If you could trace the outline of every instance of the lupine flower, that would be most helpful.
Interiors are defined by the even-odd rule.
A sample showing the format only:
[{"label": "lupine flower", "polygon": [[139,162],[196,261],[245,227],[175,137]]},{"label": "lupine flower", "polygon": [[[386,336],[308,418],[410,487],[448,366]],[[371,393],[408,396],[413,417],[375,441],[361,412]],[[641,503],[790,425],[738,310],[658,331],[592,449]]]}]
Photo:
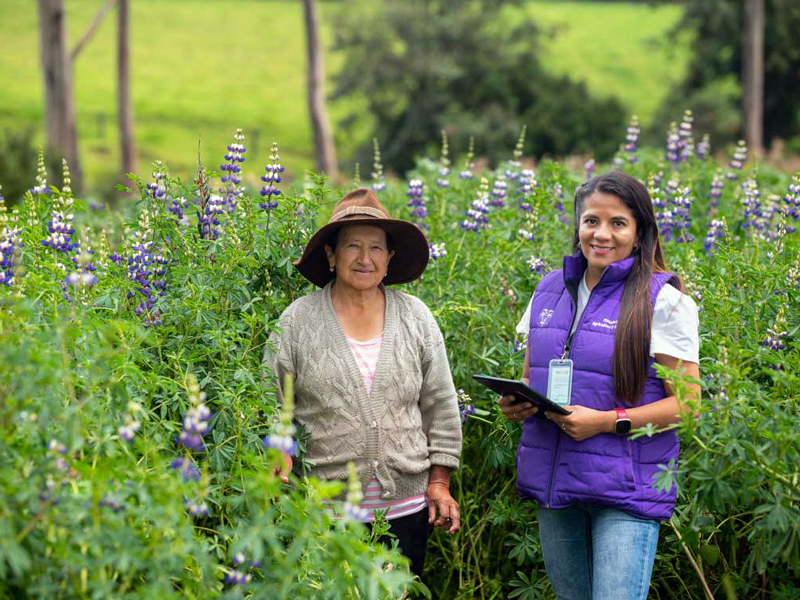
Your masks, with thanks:
[{"label": "lupine flower", "polygon": [[379,146],[377,138],[373,138],[374,158],[372,177],[373,182],[372,187],[373,191],[378,192],[382,191],[386,188],[386,184],[384,175]]},{"label": "lupine flower", "polygon": [[666,159],[673,164],[677,164],[680,160],[680,141],[677,123],[673,121],[670,124],[668,131],[666,145]]},{"label": "lupine flower", "polygon": [[672,198],[673,210],[673,230],[676,236],[676,241],[682,243],[687,243],[693,241],[693,237],[688,231],[691,226],[691,205],[692,201],[690,188],[686,187],[679,190],[677,194]]},{"label": "lupine flower", "polygon": [[534,234],[531,232],[524,229],[518,229],[518,234],[525,239],[531,242],[534,238]]},{"label": "lupine flower", "polygon": [[504,207],[507,194],[507,183],[505,175],[500,175],[493,185],[491,195],[490,205],[496,207]]},{"label": "lupine flower", "polygon": [[360,164],[356,161],[354,168],[353,185],[356,189],[361,187],[360,172]]},{"label": "lupine flower", "polygon": [[462,426],[466,423],[470,415],[474,415],[476,411],[474,404],[471,399],[471,398],[463,389],[459,388],[457,391],[457,396],[461,418]]},{"label": "lupine flower", "polygon": [[202,239],[210,239],[215,240],[219,238],[222,232],[219,217],[225,210],[226,202],[222,196],[211,194],[203,208],[198,220],[198,230]]},{"label": "lupine flower", "polygon": [[45,194],[49,195],[51,192],[47,184],[47,177],[46,168],[44,162],[44,155],[41,149],[38,154],[37,175],[36,177],[37,185],[30,190],[33,195]]},{"label": "lupine flower", "polygon": [[105,203],[101,202],[93,201],[90,204],[90,209],[97,211],[100,211],[105,209]]},{"label": "lupine flower", "polygon": [[278,425],[274,432],[263,439],[265,447],[277,450],[290,456],[294,455],[297,449],[297,443],[293,436],[296,430],[293,423],[294,401],[294,383],[291,375],[287,374],[284,380],[282,394],[283,392],[283,401],[281,407],[281,413]]},{"label": "lupine flower", "polygon": [[446,132],[442,129],[442,144],[438,172],[439,177],[436,184],[440,187],[449,187],[450,183],[447,178],[450,173],[449,147]]},{"label": "lupine flower", "polygon": [[565,223],[569,223],[569,218],[566,212],[564,205],[564,197],[563,188],[560,183],[555,183],[553,189],[553,194],[555,198],[554,206],[560,214],[559,218],[561,222]]},{"label": "lupine flower", "polygon": [[67,447],[63,444],[54,439],[47,443],[47,450],[53,454],[57,455],[59,454],[66,455],[68,451]]},{"label": "lupine flower", "polygon": [[118,513],[125,508],[125,505],[117,499],[111,494],[105,494],[98,503],[98,507],[107,507],[111,508],[114,513]]},{"label": "lupine flower", "polygon": [[[639,138],[641,131],[638,118],[636,115],[633,115],[626,131],[625,143],[623,147],[625,152],[632,155],[637,152]],[[633,163],[637,160],[635,156],[629,157],[629,162]]]},{"label": "lupine flower", "polygon": [[204,501],[196,502],[191,500],[187,498],[184,501],[184,505],[187,507],[188,511],[191,516],[209,516],[209,510],[207,505]]},{"label": "lupine flower", "polygon": [[721,196],[724,185],[724,182],[721,176],[721,171],[717,170],[714,175],[710,187],[708,197],[711,201],[709,206],[715,207],[719,205],[719,200]]},{"label": "lupine flower", "polygon": [[488,227],[489,202],[488,197],[489,184],[487,178],[482,178],[477,194],[476,199],[472,201],[469,209],[464,213],[468,218],[464,220],[460,223],[460,227],[469,231],[477,232]]},{"label": "lupine flower", "polygon": [[699,160],[704,161],[707,159],[710,154],[711,149],[710,138],[709,134],[704,134],[701,142],[698,143],[696,149],[696,155]]},{"label": "lupine flower", "polygon": [[72,241],[72,235],[75,231],[72,225],[74,215],[70,213],[65,214],[65,210],[69,208],[72,203],[70,198],[69,201],[62,204],[64,210],[59,210],[54,203],[54,209],[50,220],[48,223],[48,229],[49,233],[45,239],[41,241],[43,246],[53,248],[55,251],[63,253],[70,253],[76,248],[78,244]]},{"label": "lupine flower", "polygon": [[754,179],[748,179],[741,184],[742,194],[740,201],[743,207],[743,227],[747,230],[749,235],[753,235],[753,230],[760,231],[764,229],[762,206],[761,205],[761,194]]},{"label": "lupine flower", "polygon": [[224,577],[224,581],[231,584],[236,585],[249,584],[252,580],[252,574],[246,574],[234,569],[234,570],[229,573],[226,573]]},{"label": "lupine flower", "polygon": [[785,345],[783,341],[788,332],[785,330],[786,324],[783,307],[781,307],[778,312],[775,322],[772,328],[767,329],[767,336],[762,343],[776,352],[784,349]]},{"label": "lupine flower", "polygon": [[683,118],[679,127],[678,134],[680,142],[680,161],[684,162],[694,155],[694,142],[692,128],[694,119],[691,110],[685,110]]},{"label": "lupine flower", "polygon": [[799,251],[793,266],[789,270],[787,274],[787,279],[790,286],[800,290],[800,253]]},{"label": "lupine flower", "polygon": [[595,170],[596,166],[596,161],[591,157],[584,165],[585,177],[587,180],[591,178]]},{"label": "lupine flower", "polygon": [[410,199],[407,206],[411,208],[411,214],[412,220],[418,224],[427,217],[428,213],[426,207],[427,198],[424,195],[424,185],[421,179],[411,179],[408,184],[407,195]]},{"label": "lupine flower", "polygon": [[20,241],[21,228],[9,226],[9,221],[5,214],[6,209],[0,186],[0,285],[10,287],[14,285],[15,281],[15,272],[20,262],[21,249],[24,245]]},{"label": "lupine flower", "polygon": [[513,159],[507,162],[508,167],[505,171],[505,177],[510,180],[514,181],[518,178],[520,170],[522,166],[521,159],[523,155],[524,146],[527,129],[527,125],[523,125],[513,152]]},{"label": "lupine flower", "polygon": [[202,437],[208,431],[209,421],[212,413],[204,403],[205,397],[205,393],[200,391],[199,385],[194,377],[190,376],[187,382],[187,389],[191,406],[184,418],[182,431],[177,440],[188,449],[199,452],[205,450]]},{"label": "lupine flower", "polygon": [[92,262],[92,256],[93,252],[88,244],[88,236],[85,240],[84,247],[79,251],[78,256],[73,258],[76,270],[69,273],[65,279],[66,284],[77,289],[82,288],[91,288],[99,281],[95,274],[96,268]]},{"label": "lupine flower", "polygon": [[783,201],[786,207],[786,214],[795,221],[800,219],[800,171],[793,178],[792,182],[789,184],[786,195],[783,197]]},{"label": "lupine flower", "polygon": [[129,443],[133,440],[136,434],[141,427],[141,423],[131,419],[127,419],[125,424],[118,428],[118,436],[125,441]]},{"label": "lupine flower", "polygon": [[710,222],[708,231],[704,243],[704,249],[707,253],[712,254],[715,247],[723,236],[724,238],[725,225],[724,221],[715,219]]},{"label": "lupine flower", "polygon": [[[144,297],[135,308],[134,313],[138,316],[144,315],[144,325],[149,326],[157,325],[161,320],[160,314],[154,308],[157,299],[166,294],[165,267],[168,261],[161,255],[152,253],[154,242],[146,239],[153,234],[149,228],[149,218],[146,210],[140,215],[139,230],[131,247],[132,254],[128,259],[127,275],[129,280],[136,282],[139,286],[137,290]],[[135,297],[135,293],[129,292],[129,298]]]},{"label": "lupine flower", "polygon": [[528,264],[529,268],[532,273],[536,273],[542,275],[547,271],[547,266],[546,262],[542,259],[538,258],[532,255]]},{"label": "lupine flower", "polygon": [[514,351],[515,353],[526,350],[527,348],[527,337],[526,335],[523,339],[519,340],[515,340],[514,345]]},{"label": "lupine flower", "polygon": [[237,567],[242,565],[245,562],[246,558],[243,552],[238,552],[232,557],[232,561],[233,565]]},{"label": "lupine flower", "polygon": [[518,192],[520,197],[519,206],[522,210],[531,211],[531,206],[527,201],[535,189],[538,185],[534,170],[529,169],[522,170],[518,179]]},{"label": "lupine flower", "polygon": [[651,198],[653,206],[656,211],[656,215],[658,218],[658,211],[666,207],[666,202],[664,196],[657,180],[657,176],[655,174],[651,173],[648,179],[648,192]]},{"label": "lupine flower", "polygon": [[199,469],[194,461],[189,457],[177,457],[171,462],[170,467],[180,473],[184,481],[199,481],[201,474]]},{"label": "lupine flower", "polygon": [[474,152],[474,138],[470,137],[469,145],[469,149],[467,155],[465,159],[465,163],[464,168],[459,174],[460,179],[465,180],[470,180],[474,178],[474,175],[472,171],[473,166]]},{"label": "lupine flower", "polygon": [[156,169],[151,173],[152,177],[155,181],[146,184],[146,189],[149,195],[156,200],[165,199],[167,190],[166,185],[167,174],[166,170],[162,168],[160,161],[156,161]]},{"label": "lupine flower", "polygon": [[172,213],[175,217],[175,223],[185,227],[189,225],[189,220],[187,216],[185,216],[185,211],[188,206],[188,201],[185,197],[181,196],[172,200],[172,204],[168,207],[168,211]]},{"label": "lupine flower", "polygon": [[348,484],[346,500],[342,506],[346,515],[355,520],[362,521],[369,517],[370,511],[359,506],[364,499],[360,482],[355,466],[353,462],[348,462]]},{"label": "lupine flower", "polygon": [[429,243],[429,247],[430,259],[436,260],[443,257],[447,255],[447,251],[445,248],[445,243],[444,242],[437,244]]},{"label": "lupine flower", "polygon": [[[747,159],[748,150],[744,140],[740,140],[737,145],[732,158],[729,164],[730,169],[741,171]],[[729,171],[726,176],[729,180],[735,179],[736,175],[733,171]]]},{"label": "lupine flower", "polygon": [[270,161],[265,167],[266,174],[260,178],[266,183],[259,194],[265,198],[265,202],[259,203],[260,207],[265,210],[270,210],[278,207],[278,203],[277,197],[281,195],[281,191],[275,186],[282,181],[281,173],[286,169],[280,164],[279,149],[277,143],[273,143],[271,148]]},{"label": "lupine flower", "polygon": [[244,163],[246,149],[243,143],[245,136],[239,127],[234,135],[234,141],[226,147],[228,151],[224,157],[226,162],[219,167],[223,173],[221,180],[225,185],[219,192],[224,195],[226,205],[230,213],[234,212],[238,204],[240,198],[243,192],[243,188],[239,186],[241,179],[240,177],[241,169],[240,163]]}]

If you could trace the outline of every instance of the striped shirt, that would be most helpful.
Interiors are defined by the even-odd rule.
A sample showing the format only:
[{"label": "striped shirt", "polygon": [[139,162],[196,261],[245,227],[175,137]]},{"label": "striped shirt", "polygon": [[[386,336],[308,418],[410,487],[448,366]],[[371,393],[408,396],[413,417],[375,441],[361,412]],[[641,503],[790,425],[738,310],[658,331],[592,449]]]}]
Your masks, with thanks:
[{"label": "striped shirt", "polygon": [[[359,506],[366,516],[358,519],[363,522],[369,522],[374,521],[374,509],[388,509],[386,519],[394,519],[416,513],[427,508],[427,503],[424,494],[393,501],[382,501],[381,496],[382,489],[378,479],[373,477],[369,482],[364,492],[364,499]],[[374,377],[383,339],[383,334],[375,339],[364,342],[346,338],[351,349],[364,381],[367,392],[371,393]]]}]

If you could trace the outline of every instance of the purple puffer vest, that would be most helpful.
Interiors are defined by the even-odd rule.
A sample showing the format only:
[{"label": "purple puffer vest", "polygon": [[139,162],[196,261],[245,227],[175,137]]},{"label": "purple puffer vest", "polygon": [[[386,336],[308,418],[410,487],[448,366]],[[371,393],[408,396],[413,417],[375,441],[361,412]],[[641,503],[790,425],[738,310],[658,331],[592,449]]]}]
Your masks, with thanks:
[{"label": "purple puffer vest", "polygon": [[[674,508],[677,490],[659,491],[653,485],[653,476],[659,472],[659,466],[678,458],[679,446],[677,435],[672,431],[632,440],[627,436],[602,433],[578,443],[551,421],[533,416],[525,421],[516,459],[518,476],[517,489],[522,497],[536,499],[543,507],[564,508],[577,503],[589,503],[614,507],[641,518],[669,520]],[[598,410],[611,410],[615,407],[630,408],[615,396],[612,363],[615,329],[625,282],[635,260],[631,257],[607,266],[599,282],[593,289],[572,341],[569,357],[574,363],[571,402]],[[577,290],[587,264],[585,258],[579,253],[565,258],[563,270],[551,272],[538,284],[532,303],[529,340],[530,387],[546,395],[549,361],[562,356],[577,302]],[[651,403],[666,397],[665,387],[653,368],[651,359],[644,394],[638,405]],[[653,304],[659,292],[674,276],[660,273],[652,275],[650,300]]]}]

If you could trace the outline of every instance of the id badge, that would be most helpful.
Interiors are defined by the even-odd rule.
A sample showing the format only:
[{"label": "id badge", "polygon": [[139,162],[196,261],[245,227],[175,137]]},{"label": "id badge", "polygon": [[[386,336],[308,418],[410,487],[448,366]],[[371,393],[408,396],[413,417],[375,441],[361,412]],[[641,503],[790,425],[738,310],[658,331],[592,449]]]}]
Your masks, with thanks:
[{"label": "id badge", "polygon": [[572,360],[568,359],[554,359],[549,362],[547,397],[555,403],[559,405],[565,406],[570,405],[573,364]]}]

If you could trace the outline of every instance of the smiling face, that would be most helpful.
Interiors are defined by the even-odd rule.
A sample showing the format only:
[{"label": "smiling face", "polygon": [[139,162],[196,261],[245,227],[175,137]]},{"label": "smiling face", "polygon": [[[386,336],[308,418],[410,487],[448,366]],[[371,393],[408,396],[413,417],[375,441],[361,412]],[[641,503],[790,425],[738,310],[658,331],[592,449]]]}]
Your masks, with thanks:
[{"label": "smiling face", "polygon": [[580,217],[578,235],[581,251],[588,261],[587,274],[587,285],[597,283],[606,266],[624,259],[631,255],[638,239],[636,221],[633,213],[617,195],[600,192],[594,192],[585,200]]},{"label": "smiling face", "polygon": [[388,248],[386,232],[378,227],[367,225],[349,225],[340,228],[335,250],[326,244],[325,249],[328,259],[329,265],[335,267],[336,277],[336,284],[362,291],[376,287],[380,284],[387,272],[389,261],[395,253]]}]

